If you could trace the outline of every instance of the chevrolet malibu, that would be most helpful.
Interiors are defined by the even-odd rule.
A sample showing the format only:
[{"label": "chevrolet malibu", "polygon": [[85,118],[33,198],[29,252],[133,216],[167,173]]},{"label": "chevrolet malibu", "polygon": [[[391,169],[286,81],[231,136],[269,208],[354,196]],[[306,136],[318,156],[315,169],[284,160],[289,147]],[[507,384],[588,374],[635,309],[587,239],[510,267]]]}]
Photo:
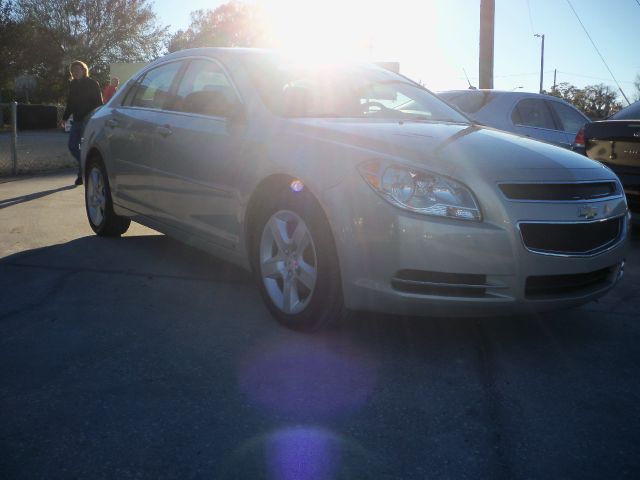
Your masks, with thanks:
[{"label": "chevrolet malibu", "polygon": [[533,312],[579,305],[603,295],[622,277],[629,228],[628,207],[618,178],[603,165],[567,150],[476,125],[413,81],[375,65],[363,63],[305,63],[265,50],[204,48],[173,53],[149,65],[131,79],[107,105],[96,112],[86,127],[82,146],[86,207],[89,223],[98,236],[121,236],[133,220],[251,270],[268,308],[277,320],[291,328],[310,331],[343,318],[344,311],[359,310],[416,315],[484,315]]}]

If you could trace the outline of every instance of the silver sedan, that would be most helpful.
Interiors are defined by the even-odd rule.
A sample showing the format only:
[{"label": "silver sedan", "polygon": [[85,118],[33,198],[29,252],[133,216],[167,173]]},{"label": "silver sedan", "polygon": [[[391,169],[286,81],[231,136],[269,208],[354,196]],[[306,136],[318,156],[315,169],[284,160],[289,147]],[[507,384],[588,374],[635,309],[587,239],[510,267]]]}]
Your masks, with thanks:
[{"label": "silver sedan", "polygon": [[534,311],[582,304],[603,295],[622,277],[629,225],[627,204],[618,179],[609,169],[580,155],[559,148],[476,125],[422,87],[397,74],[367,63],[307,64],[263,50],[202,48],[174,53],[155,62],[134,76],[107,105],[95,113],[85,129],[82,150],[88,220],[97,235],[118,236],[126,231],[132,219],[253,271],[266,305],[280,322],[295,329],[311,330],[341,319],[346,311],[356,310],[425,315],[449,314],[470,316]]},{"label": "silver sedan", "polygon": [[488,126],[546,142],[566,148],[573,148],[575,144],[575,138],[577,133],[583,125],[590,122],[589,118],[572,105],[562,99],[552,96],[526,92],[516,92],[470,89],[439,92],[439,96],[453,105],[475,121]]}]

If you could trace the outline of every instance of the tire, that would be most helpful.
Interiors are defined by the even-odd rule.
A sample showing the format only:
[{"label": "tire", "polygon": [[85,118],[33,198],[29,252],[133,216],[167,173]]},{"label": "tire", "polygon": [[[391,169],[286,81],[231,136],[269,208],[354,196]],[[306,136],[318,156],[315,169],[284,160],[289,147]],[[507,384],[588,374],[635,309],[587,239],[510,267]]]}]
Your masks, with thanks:
[{"label": "tire", "polygon": [[113,210],[113,206],[107,174],[103,162],[98,158],[92,158],[87,163],[85,175],[85,204],[87,216],[90,226],[97,235],[109,237],[119,236],[127,231],[131,222],[129,218],[118,216]]},{"label": "tire", "polygon": [[273,316],[284,326],[297,331],[312,332],[335,324],[345,316],[339,265],[331,229],[322,209],[313,196],[305,191],[296,193],[286,190],[279,195],[267,200],[256,217],[252,237],[251,259],[254,274],[264,300]]}]

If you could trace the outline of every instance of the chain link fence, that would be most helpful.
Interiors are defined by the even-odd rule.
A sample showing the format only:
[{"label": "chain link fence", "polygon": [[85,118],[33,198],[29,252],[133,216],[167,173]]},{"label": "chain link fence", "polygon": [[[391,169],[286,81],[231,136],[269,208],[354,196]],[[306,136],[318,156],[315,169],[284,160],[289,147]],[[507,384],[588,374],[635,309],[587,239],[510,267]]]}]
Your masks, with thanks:
[{"label": "chain link fence", "polygon": [[[62,128],[42,130],[17,130],[16,119],[16,111],[17,105],[13,103],[0,104],[1,113],[0,118],[0,176],[7,176],[19,174],[42,172],[77,167],[77,164],[67,149],[68,134],[64,132]],[[58,107],[58,123],[60,123],[63,109]]]}]

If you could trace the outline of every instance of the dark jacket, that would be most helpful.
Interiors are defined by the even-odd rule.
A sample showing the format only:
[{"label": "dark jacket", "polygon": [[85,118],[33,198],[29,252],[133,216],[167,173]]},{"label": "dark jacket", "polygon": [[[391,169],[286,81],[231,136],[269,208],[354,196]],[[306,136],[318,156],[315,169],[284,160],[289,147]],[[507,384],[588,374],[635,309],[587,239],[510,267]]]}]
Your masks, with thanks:
[{"label": "dark jacket", "polygon": [[99,106],[103,105],[102,97],[99,85],[96,81],[88,77],[80,79],[75,79],[70,82],[69,93],[65,110],[63,116],[63,120],[67,120],[69,116],[73,114],[74,121],[84,121],[86,116],[94,109]]}]

